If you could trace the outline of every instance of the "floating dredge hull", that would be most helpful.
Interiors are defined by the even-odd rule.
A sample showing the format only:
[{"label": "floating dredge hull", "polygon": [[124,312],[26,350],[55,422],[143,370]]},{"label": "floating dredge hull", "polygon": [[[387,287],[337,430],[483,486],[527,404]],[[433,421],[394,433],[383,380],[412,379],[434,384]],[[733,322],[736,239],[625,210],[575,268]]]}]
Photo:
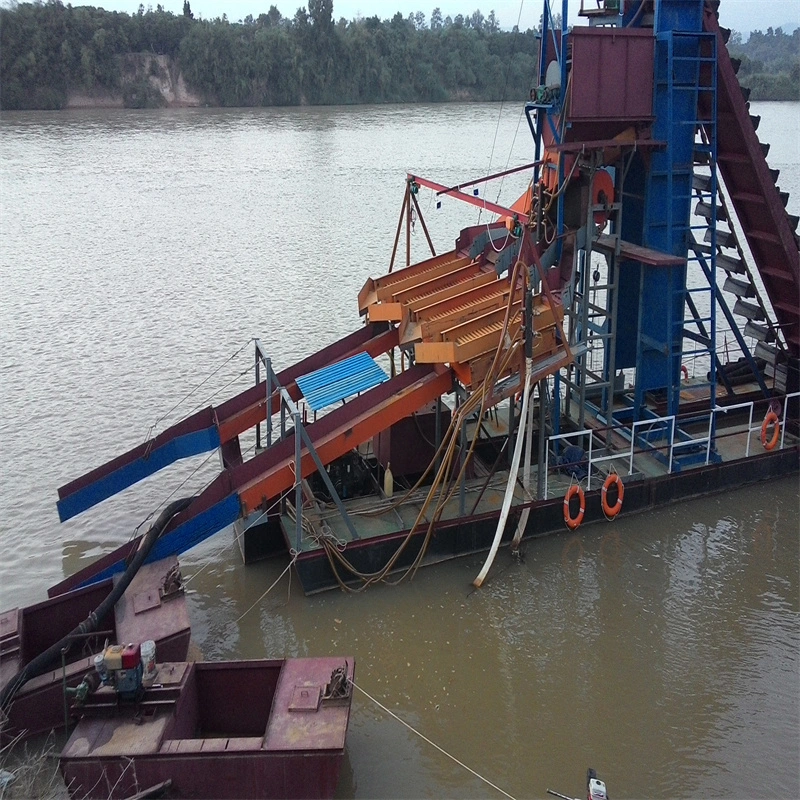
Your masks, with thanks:
[{"label": "floating dredge hull", "polygon": [[[537,81],[524,110],[533,141],[533,162],[451,187],[409,172],[389,272],[366,280],[354,303],[365,326],[279,373],[261,344],[256,342],[256,385],[218,407],[209,406],[127,453],[60,488],[58,507],[62,520],[74,516],[180,458],[219,448],[223,468],[218,476],[166,529],[151,557],[181,552],[222,528],[234,526],[244,561],[288,553],[308,593],[338,585],[349,589],[444,559],[490,548],[490,562],[500,543],[548,534],[797,471],[800,406],[800,263],[796,215],[790,215],[761,141],[716,17],[718,4],[707,0],[634,0],[581,12],[593,25],[553,30],[553,4],[545,1]],[[436,253],[416,198],[423,191],[476,206],[495,220],[460,230],[451,250]],[[488,199],[485,185],[514,173],[530,174],[529,188],[508,208]],[[115,552],[56,587],[60,591],[104,579],[122,568],[121,552]],[[412,218],[421,223],[431,254],[412,264],[410,238]],[[255,427],[256,455],[245,459],[239,436]],[[394,266],[404,219],[407,233],[405,266]]]},{"label": "floating dredge hull", "polygon": [[[668,475],[627,483],[625,490],[625,515],[657,510],[670,504],[723,492],[797,473],[800,463],[800,449],[791,448],[775,453],[764,453],[750,458],[698,467],[684,473]],[[498,511],[439,522],[420,566],[426,566],[489,550],[496,532]],[[564,524],[563,497],[559,496],[547,501],[536,501],[514,507],[502,537],[502,545],[510,545],[521,513],[526,506],[530,511],[523,539],[527,541],[543,536],[569,533]],[[339,587],[344,583],[356,588],[362,582],[333,563],[323,550],[303,552],[294,564],[304,592],[309,595]],[[349,544],[346,549],[350,561],[361,573],[368,574],[380,570],[410,533],[407,529]],[[609,525],[601,504],[602,489],[598,488],[586,493],[586,509],[582,525]],[[402,573],[413,565],[424,543],[425,530],[411,536],[408,546],[390,574]],[[770,491],[767,483],[763,491]]]}]

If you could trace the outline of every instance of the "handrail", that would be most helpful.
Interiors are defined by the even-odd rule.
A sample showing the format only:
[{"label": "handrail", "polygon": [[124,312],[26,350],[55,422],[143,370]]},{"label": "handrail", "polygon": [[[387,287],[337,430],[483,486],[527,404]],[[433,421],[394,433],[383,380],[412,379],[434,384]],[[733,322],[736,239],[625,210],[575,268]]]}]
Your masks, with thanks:
[{"label": "handrail", "polygon": [[[645,449],[636,451],[635,442],[642,437],[647,442],[648,431],[636,432],[646,426],[650,432],[654,431],[662,432],[668,442],[667,473],[672,474],[676,450],[694,446],[705,445],[705,464],[710,463],[713,433],[716,429],[717,415],[748,409],[747,434],[745,452],[745,458],[750,457],[750,441],[753,433],[761,431],[762,423],[753,423],[756,407],[764,401],[751,401],[727,406],[716,406],[708,412],[708,427],[703,436],[693,436],[677,442],[675,436],[678,429],[678,420],[675,414],[633,421],[630,426],[622,425],[606,426],[603,431],[624,430],[631,440],[628,451],[599,456],[594,456],[595,436],[598,432],[591,428],[549,436],[545,450],[544,499],[549,499],[549,484],[551,443],[588,437],[589,443],[587,458],[587,490],[590,490],[595,465],[627,457],[629,474],[634,473],[634,456],[638,453],[648,453]],[[779,449],[785,448],[786,424],[789,400],[800,398],[800,391],[781,396],[783,404],[780,421],[781,431]],[[552,469],[558,469],[560,465],[554,464]]]},{"label": "handrail", "polygon": [[786,428],[786,421],[788,405],[788,401],[793,398],[800,398],[800,391],[799,391],[784,395],[784,398],[782,420],[781,424],[782,428],[781,440],[779,450],[784,448]]},{"label": "handrail", "polygon": [[748,431],[745,457],[749,457],[750,453],[750,441],[751,435],[754,430],[760,430],[760,425],[753,427],[754,402],[752,401],[729,406],[721,407],[717,405],[714,409],[715,413],[719,412],[726,413],[730,411],[749,408]]}]

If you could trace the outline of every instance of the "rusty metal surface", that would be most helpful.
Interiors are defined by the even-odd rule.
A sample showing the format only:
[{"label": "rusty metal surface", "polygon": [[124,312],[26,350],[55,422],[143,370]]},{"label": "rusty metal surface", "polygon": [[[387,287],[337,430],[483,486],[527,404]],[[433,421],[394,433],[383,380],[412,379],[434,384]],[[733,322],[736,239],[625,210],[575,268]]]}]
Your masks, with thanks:
[{"label": "rusty metal surface", "polygon": [[82,720],[62,752],[63,758],[100,758],[112,756],[116,757],[123,756],[129,758],[158,752],[169,719],[168,715],[157,715],[150,718],[122,718],[118,717],[86,719]]},{"label": "rusty metal surface", "polygon": [[[354,658],[309,658],[299,659],[158,665],[157,685],[147,691],[140,705],[116,705],[112,689],[101,689],[86,702],[85,714],[62,752],[60,768],[74,796],[102,799],[128,797],[138,788],[171,779],[175,796],[229,798],[295,798],[332,797],[338,780],[349,717],[351,694],[347,680],[353,676]],[[250,714],[253,706],[261,706],[257,719],[251,719],[245,732],[235,732],[237,718]],[[257,698],[259,684],[265,689],[263,676],[279,673],[274,689]],[[338,676],[334,687],[347,692],[334,691],[331,700],[322,695],[328,683]]]},{"label": "rusty metal surface", "polygon": [[653,111],[652,95],[653,81],[654,37],[651,29],[590,28],[576,27],[571,31],[572,63],[569,115],[571,120],[627,120],[638,122],[651,118]]},{"label": "rusty metal surface", "polygon": [[[292,710],[291,705],[302,687],[307,687],[313,693],[329,682],[332,672],[343,663],[343,658],[288,659],[281,674],[265,739],[265,748],[274,751],[309,750],[334,750],[343,748],[349,719],[350,703],[327,705],[323,700],[314,708]],[[354,662],[352,658],[346,659],[349,680],[353,678]]]},{"label": "rusty metal surface", "polygon": [[[118,639],[120,643],[139,643],[151,639],[157,642],[184,634],[187,644],[191,626],[184,593],[178,593],[166,598],[161,598],[161,588],[164,578],[178,564],[176,556],[172,556],[152,563],[143,565],[116,606],[115,611]],[[176,660],[186,657],[184,653],[170,656]],[[164,660],[163,655],[157,652],[157,659]]]},{"label": "rusty metal surface", "polygon": [[[142,567],[118,602],[114,614],[115,624],[111,624],[111,614],[101,622],[101,632],[108,624],[108,633],[98,633],[99,644],[106,635],[121,643],[155,640],[159,658],[185,659],[190,639],[190,623],[184,595],[180,593],[164,601],[158,596],[162,577],[178,563],[174,556]],[[26,730],[31,734],[62,727],[63,722],[62,681],[65,675],[68,686],[76,686],[84,676],[93,669],[93,646],[97,646],[97,640],[87,641],[73,648],[63,673],[61,664],[57,662],[46,672],[33,678],[22,687],[10,711],[11,730]],[[71,631],[93,611],[111,590],[111,580],[53,598],[22,610],[25,621],[20,632],[23,640],[21,650],[22,660],[27,661]],[[17,654],[9,653],[0,660],[0,675],[4,681],[14,673],[19,665]],[[149,598],[146,610],[137,613],[136,608],[143,598]]]},{"label": "rusty metal surface", "polygon": [[787,212],[777,190],[758,137],[749,116],[749,111],[727,49],[723,43],[716,18],[707,8],[704,18],[704,30],[717,33],[718,165],[779,324],[782,328],[790,354],[796,358],[800,355],[800,257]]}]

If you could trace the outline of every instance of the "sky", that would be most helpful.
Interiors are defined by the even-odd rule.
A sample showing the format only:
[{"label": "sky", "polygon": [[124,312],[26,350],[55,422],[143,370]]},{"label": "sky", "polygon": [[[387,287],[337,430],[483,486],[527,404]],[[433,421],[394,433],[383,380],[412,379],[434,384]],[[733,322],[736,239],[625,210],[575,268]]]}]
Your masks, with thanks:
[{"label": "sky", "polygon": [[[334,0],[334,19],[378,16],[383,19],[392,17],[397,10],[407,16],[409,12],[423,11],[429,20],[432,9],[438,6],[444,16],[467,15],[478,9],[486,16],[494,9],[502,28],[509,29],[519,22],[520,29],[536,27],[543,8],[542,0]],[[800,26],[800,0],[722,0],[720,8],[721,23],[746,35],[752,30],[761,30],[791,23],[791,27]],[[256,17],[274,4],[284,16],[293,16],[298,7],[307,5],[307,0],[190,0],[193,12],[206,18],[212,18],[227,14],[230,20],[237,21],[251,14]],[[149,0],[72,0],[72,5],[97,5],[107,9],[135,13],[140,3],[157,5]],[[182,13],[183,0],[160,0],[165,9],[177,13]],[[576,23],[580,0],[571,0],[570,5],[570,23]],[[594,6],[594,0],[583,0],[587,6]],[[560,1],[553,4],[560,9]]]}]

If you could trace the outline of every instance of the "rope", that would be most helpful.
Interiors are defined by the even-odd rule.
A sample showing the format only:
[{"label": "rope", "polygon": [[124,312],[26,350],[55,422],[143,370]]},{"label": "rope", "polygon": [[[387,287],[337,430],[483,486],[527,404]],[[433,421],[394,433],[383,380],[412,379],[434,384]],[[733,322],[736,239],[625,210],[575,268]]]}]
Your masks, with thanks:
[{"label": "rope", "polygon": [[233,384],[240,380],[244,376],[251,372],[255,371],[255,362],[235,375],[232,379],[208,396],[199,404],[190,411],[190,415],[204,408],[209,404],[211,400],[224,391]]},{"label": "rope", "polygon": [[[275,580],[270,586],[248,609],[235,620],[235,624],[239,622],[254,608],[258,605],[261,601],[277,584],[285,574],[289,571],[296,561],[299,554],[295,553],[294,556],[290,562],[280,575]],[[291,574],[290,576],[290,582],[291,580]]]},{"label": "rope", "polygon": [[505,797],[511,800],[515,800],[514,797],[446,751],[419,731],[413,727],[354,682],[351,677],[350,682],[353,687],[357,689],[376,705],[381,709],[403,725],[409,730],[444,755]]},{"label": "rope", "polygon": [[[356,593],[363,591],[372,583],[383,581],[395,585],[409,576],[413,577],[423,560],[437,523],[441,517],[447,504],[453,497],[472,457],[478,438],[473,438],[467,452],[463,456],[461,467],[457,474],[452,469],[456,452],[460,452],[460,432],[473,413],[480,407],[478,419],[483,417],[488,399],[493,390],[497,377],[505,371],[514,358],[522,342],[517,341],[508,345],[506,341],[514,300],[514,291],[509,293],[500,341],[487,374],[480,386],[456,410],[438,451],[417,483],[406,494],[406,498],[420,486],[432,469],[437,459],[441,456],[442,460],[423,504],[411,528],[389,560],[376,572],[364,573],[357,569],[344,555],[324,540],[322,544],[337,582],[344,591]],[[426,526],[424,540],[417,555],[399,579],[393,582],[386,581],[386,576],[390,573],[415,534],[420,532]],[[356,589],[347,585],[340,575],[337,563],[362,582]],[[516,286],[520,276],[520,270],[526,269],[524,263],[518,260],[514,263],[509,286]],[[426,517],[429,507],[435,502],[434,509],[430,517]]]},{"label": "rope", "polygon": [[[488,172],[491,172],[491,167],[501,119],[503,111],[504,101],[512,64],[512,59],[509,59],[505,77],[503,90],[501,96],[501,103],[499,112],[491,151],[489,161]],[[511,46],[513,54],[513,48],[519,33],[519,26],[524,4],[524,0],[520,0],[520,5],[517,23],[515,27],[515,31]],[[477,223],[479,225],[483,209],[479,208]]]},{"label": "rope", "polygon": [[213,553],[209,557],[190,577],[182,579],[184,588],[187,586],[207,568],[212,563],[216,562],[217,558],[233,544],[229,542],[224,545]]},{"label": "rope", "polygon": [[[184,486],[197,474],[197,472],[205,466],[211,458],[217,455],[217,451],[213,450],[206,456],[184,480],[157,506],[136,526],[129,537],[129,541],[133,539],[137,534],[140,528],[148,521]],[[243,457],[256,447],[253,445],[243,453]],[[212,478],[203,488],[204,491],[216,478]]]},{"label": "rope", "polygon": [[255,340],[251,338],[221,364],[185,395],[168,411],[157,419],[150,427],[146,436],[146,440],[150,440],[152,433],[159,423],[168,418],[177,408],[197,391],[232,360],[238,356],[242,351]]}]

